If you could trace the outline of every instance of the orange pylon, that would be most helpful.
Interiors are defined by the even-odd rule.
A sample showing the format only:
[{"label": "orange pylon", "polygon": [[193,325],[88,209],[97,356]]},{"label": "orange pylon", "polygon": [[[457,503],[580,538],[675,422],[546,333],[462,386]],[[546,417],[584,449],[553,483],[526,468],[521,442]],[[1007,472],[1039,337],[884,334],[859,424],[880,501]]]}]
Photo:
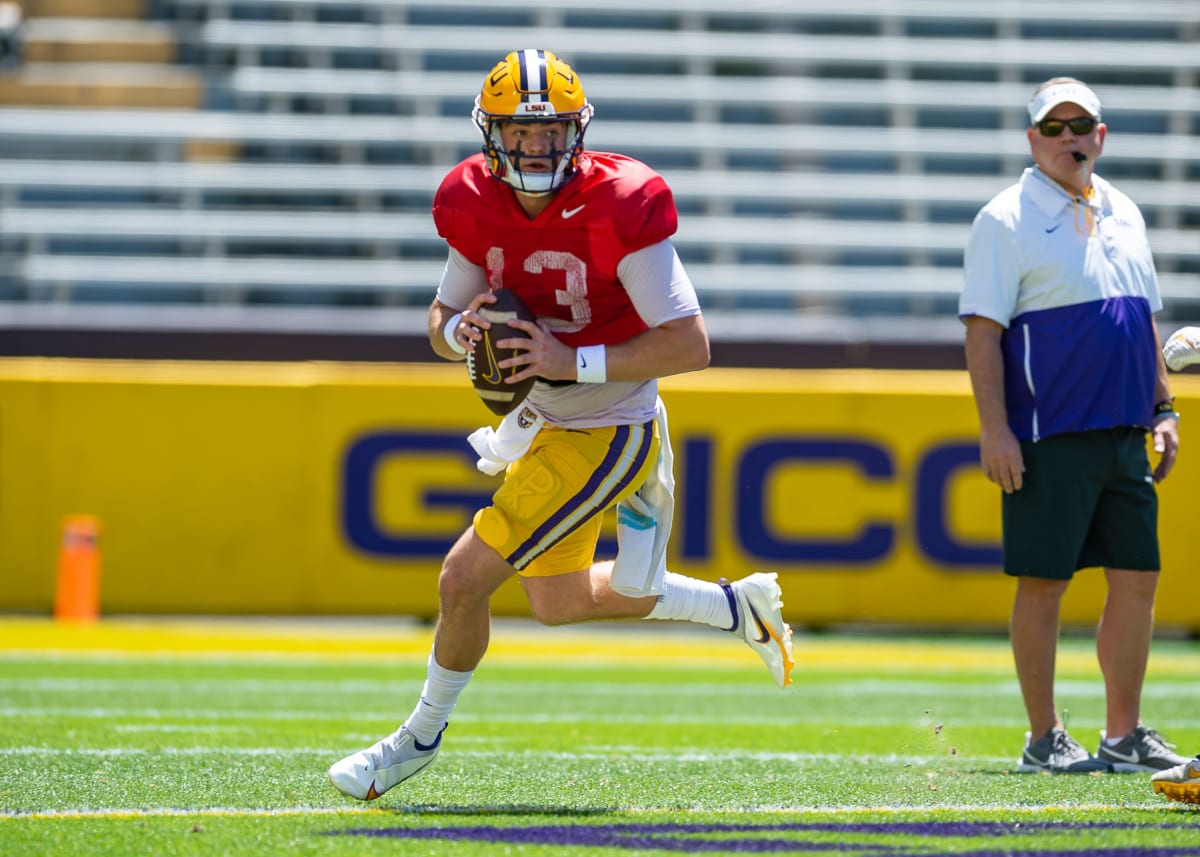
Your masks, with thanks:
[{"label": "orange pylon", "polygon": [[99,546],[100,524],[98,517],[88,515],[68,515],[63,521],[54,612],[54,619],[79,622],[94,622],[99,616],[100,563]]}]

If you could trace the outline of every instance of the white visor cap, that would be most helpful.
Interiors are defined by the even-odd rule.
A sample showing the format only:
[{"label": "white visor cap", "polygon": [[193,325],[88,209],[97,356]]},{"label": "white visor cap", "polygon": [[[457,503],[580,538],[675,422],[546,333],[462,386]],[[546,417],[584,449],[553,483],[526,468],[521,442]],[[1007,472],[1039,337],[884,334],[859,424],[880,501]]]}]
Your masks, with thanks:
[{"label": "white visor cap", "polygon": [[1028,106],[1031,123],[1035,124],[1043,119],[1050,110],[1062,103],[1076,103],[1093,117],[1099,120],[1101,113],[1101,103],[1099,97],[1088,87],[1080,83],[1059,83],[1047,87],[1038,92]]}]

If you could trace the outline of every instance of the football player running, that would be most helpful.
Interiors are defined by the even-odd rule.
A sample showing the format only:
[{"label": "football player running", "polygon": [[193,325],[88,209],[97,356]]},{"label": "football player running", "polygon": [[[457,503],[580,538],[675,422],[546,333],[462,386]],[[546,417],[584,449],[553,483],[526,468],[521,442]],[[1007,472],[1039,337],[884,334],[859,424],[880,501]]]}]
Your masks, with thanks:
[{"label": "football player running", "polygon": [[[483,151],[452,168],[437,191],[432,212],[438,233],[448,244],[448,260],[429,314],[429,335],[434,351],[445,359],[462,359],[489,325],[479,312],[496,288],[509,287],[530,307],[539,322],[511,321],[532,338],[501,340],[497,346],[522,349],[499,365],[521,367],[510,381],[538,378],[519,414],[523,430],[534,425],[526,452],[507,466],[503,483],[449,551],[439,577],[439,614],[425,683],[414,710],[394,733],[332,765],[327,775],[338,790],[362,801],[376,798],[430,764],[438,753],[451,713],[489,645],[489,597],[510,577],[518,574],[534,618],[547,625],[627,618],[682,620],[731,630],[760,655],[780,688],[791,683],[792,643],[775,574],[758,573],[734,582],[711,583],[661,570],[664,536],[638,565],[660,568],[640,590],[617,584],[611,563],[594,561],[603,511],[641,496],[647,484],[671,485],[669,443],[656,379],[707,367],[710,344],[695,291],[670,241],[678,222],[673,197],[663,178],[639,161],[618,154],[584,151],[584,135],[594,112],[572,67],[547,50],[510,52],[486,77],[472,116],[483,137]],[[669,508],[645,520],[670,521]]]},{"label": "football player running", "polygon": [[[1169,800],[1192,804],[1200,804],[1200,755],[1166,770],[1155,773],[1151,776],[1152,789],[1156,793],[1161,794]],[[1181,371],[1187,367],[1200,362],[1200,327],[1190,326],[1178,329],[1169,336],[1163,347],[1164,360],[1171,371]]]}]

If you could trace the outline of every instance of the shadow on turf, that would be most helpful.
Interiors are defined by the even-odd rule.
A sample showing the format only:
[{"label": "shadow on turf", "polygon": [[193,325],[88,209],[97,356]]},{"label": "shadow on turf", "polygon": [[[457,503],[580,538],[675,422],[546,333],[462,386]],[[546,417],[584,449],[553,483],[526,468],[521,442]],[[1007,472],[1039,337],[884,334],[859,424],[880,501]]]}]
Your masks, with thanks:
[{"label": "shadow on turf", "polygon": [[553,806],[519,805],[470,805],[454,806],[432,805],[412,805],[389,809],[404,816],[419,815],[480,816],[528,816],[575,817],[600,816],[620,812],[619,808],[613,807],[573,808]]},{"label": "shadow on turf", "polygon": [[[1016,823],[985,821],[882,822],[878,823],[832,821],[782,824],[682,823],[557,824],[505,826],[486,824],[456,827],[366,828],[324,832],[329,836],[357,836],[376,839],[607,848],[619,851],[657,850],[690,854],[713,853],[752,853],[801,854],[851,851],[889,857],[940,857],[951,854],[961,857],[993,857],[1015,853],[1052,857],[1077,857],[1089,853],[1100,853],[1107,857],[1193,857],[1200,854],[1200,847],[1122,846],[1090,852],[1037,845],[1027,841],[1020,843],[1021,850],[997,849],[997,839],[1021,840],[1047,833],[1094,833],[1112,830],[1193,830],[1192,825],[1164,824],[1141,825],[1109,822]],[[406,812],[492,816],[498,812],[511,815],[548,814],[546,807],[438,808],[409,808]],[[590,814],[578,811],[549,808],[550,815]],[[971,839],[988,843],[983,850],[970,850]]]}]

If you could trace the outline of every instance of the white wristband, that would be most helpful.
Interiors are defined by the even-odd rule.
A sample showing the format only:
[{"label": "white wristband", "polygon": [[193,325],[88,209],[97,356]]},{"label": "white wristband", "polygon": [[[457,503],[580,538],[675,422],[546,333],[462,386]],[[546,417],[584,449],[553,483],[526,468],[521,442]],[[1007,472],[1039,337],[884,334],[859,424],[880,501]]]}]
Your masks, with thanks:
[{"label": "white wristband", "polygon": [[458,354],[466,354],[466,348],[459,343],[455,337],[455,331],[462,318],[462,313],[460,312],[451,317],[443,329],[443,335],[449,346]]},{"label": "white wristband", "polygon": [[581,383],[605,383],[607,379],[606,345],[593,345],[580,347],[576,351],[577,381]]}]

